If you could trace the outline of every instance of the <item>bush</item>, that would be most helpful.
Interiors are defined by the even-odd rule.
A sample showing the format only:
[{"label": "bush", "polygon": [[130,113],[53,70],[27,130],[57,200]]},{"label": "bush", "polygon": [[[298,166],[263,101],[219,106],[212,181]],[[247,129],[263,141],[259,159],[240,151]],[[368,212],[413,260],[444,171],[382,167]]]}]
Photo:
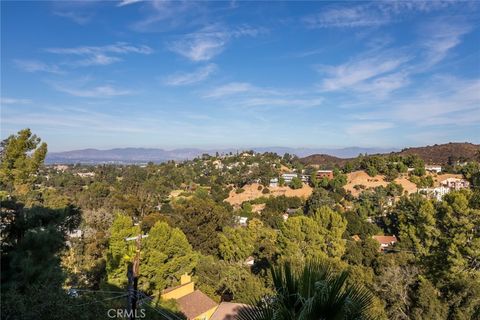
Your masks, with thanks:
[{"label": "bush", "polygon": [[260,184],[257,188],[258,191],[262,190],[263,188]]},{"label": "bush", "polygon": [[270,190],[268,188],[264,188],[262,191],[262,194],[266,194],[270,193]]},{"label": "bush", "polygon": [[243,188],[239,188],[235,190],[236,195],[237,194],[240,194],[244,192],[245,190]]}]

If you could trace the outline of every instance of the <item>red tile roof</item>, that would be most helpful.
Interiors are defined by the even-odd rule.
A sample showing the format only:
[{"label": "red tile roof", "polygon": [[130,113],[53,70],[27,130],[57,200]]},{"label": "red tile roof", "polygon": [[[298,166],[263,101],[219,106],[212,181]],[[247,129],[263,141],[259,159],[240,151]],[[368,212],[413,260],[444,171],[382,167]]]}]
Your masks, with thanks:
[{"label": "red tile roof", "polygon": [[397,237],[396,239],[395,235],[391,236],[379,235],[381,236],[373,236],[372,238],[376,240],[381,244],[384,244],[389,245],[397,242]]},{"label": "red tile roof", "polygon": [[210,298],[205,294],[199,290],[195,290],[195,291],[176,300],[181,312],[189,319],[193,319],[198,316],[207,311],[217,306],[217,303]]}]

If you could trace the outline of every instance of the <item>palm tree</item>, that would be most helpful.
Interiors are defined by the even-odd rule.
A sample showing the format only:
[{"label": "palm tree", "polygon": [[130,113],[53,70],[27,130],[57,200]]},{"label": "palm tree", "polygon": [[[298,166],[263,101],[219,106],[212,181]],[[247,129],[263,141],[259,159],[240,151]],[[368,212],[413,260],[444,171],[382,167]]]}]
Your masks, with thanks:
[{"label": "palm tree", "polygon": [[312,261],[307,263],[301,268],[293,268],[289,262],[271,269],[275,293],[273,297],[261,299],[252,303],[255,307],[239,310],[238,320],[324,320],[337,319],[341,320],[362,319],[372,319],[370,312],[373,301],[373,295],[358,285],[350,285],[346,283],[348,272],[335,273],[331,265],[322,261]]}]

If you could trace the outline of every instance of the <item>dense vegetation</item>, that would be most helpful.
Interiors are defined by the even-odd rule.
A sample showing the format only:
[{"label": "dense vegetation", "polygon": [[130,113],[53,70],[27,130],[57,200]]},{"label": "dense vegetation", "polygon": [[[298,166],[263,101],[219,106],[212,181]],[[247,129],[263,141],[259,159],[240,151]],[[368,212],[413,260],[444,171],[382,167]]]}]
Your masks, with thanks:
[{"label": "dense vegetation", "polygon": [[[198,288],[215,299],[251,303],[275,296],[275,280],[269,272],[271,267],[290,265],[300,267],[313,258],[329,265],[332,276],[344,279],[345,285],[370,292],[374,303],[367,312],[378,319],[473,319],[480,316],[480,165],[475,161],[451,170],[462,172],[472,185],[472,189],[452,192],[441,201],[430,200],[419,194],[406,195],[400,186],[392,182],[388,186],[365,190],[355,198],[342,187],[348,182],[344,173],[361,168],[372,175],[382,173],[392,180],[412,167],[411,179],[426,179],[422,160],[416,157],[360,157],[335,171],[333,179],[315,180],[313,167],[303,165],[296,156],[252,153],[208,156],[180,163],[170,162],[140,166],[97,165],[93,166],[76,165],[61,169],[42,164],[48,147],[27,129],[2,141],[0,176],[2,263],[2,319],[63,319],[67,317],[94,319],[101,318],[107,308],[125,305],[126,266],[135,256],[134,243],[125,241],[128,237],[149,234],[142,242],[139,288],[153,298],[151,319],[158,315],[153,307],[176,312],[175,304],[159,300],[159,292],[167,287],[178,284],[180,276],[185,272],[193,275]],[[267,191],[259,198],[235,207],[224,201],[232,190],[239,190],[247,184],[258,182],[267,190],[270,179],[279,176],[282,167],[311,175],[312,194],[308,199],[270,196]],[[396,235],[399,243],[389,252],[379,252],[379,243],[371,238],[378,234]],[[238,227],[238,216],[249,217],[247,227]],[[251,268],[243,263],[249,256],[256,260]],[[288,208],[292,212],[286,221],[282,216]],[[119,299],[112,299],[108,292],[117,292]],[[253,208],[264,204],[261,213]],[[72,295],[71,287],[80,289]],[[80,313],[75,306],[83,306]]]}]

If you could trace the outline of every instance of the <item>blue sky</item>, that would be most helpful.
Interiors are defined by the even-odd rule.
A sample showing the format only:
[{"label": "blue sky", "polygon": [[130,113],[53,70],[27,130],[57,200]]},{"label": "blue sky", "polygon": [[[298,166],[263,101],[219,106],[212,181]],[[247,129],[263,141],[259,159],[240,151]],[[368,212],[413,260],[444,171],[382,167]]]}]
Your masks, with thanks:
[{"label": "blue sky", "polygon": [[328,147],[362,146],[367,147],[401,147],[458,141],[480,142],[480,6],[478,2],[401,1],[345,2],[147,1],[124,0],[103,2],[89,1],[73,2],[1,1],[1,134],[3,138],[27,126],[48,142],[50,152],[92,147],[102,149],[127,146],[172,148],[189,147],[248,147],[261,146]]}]

